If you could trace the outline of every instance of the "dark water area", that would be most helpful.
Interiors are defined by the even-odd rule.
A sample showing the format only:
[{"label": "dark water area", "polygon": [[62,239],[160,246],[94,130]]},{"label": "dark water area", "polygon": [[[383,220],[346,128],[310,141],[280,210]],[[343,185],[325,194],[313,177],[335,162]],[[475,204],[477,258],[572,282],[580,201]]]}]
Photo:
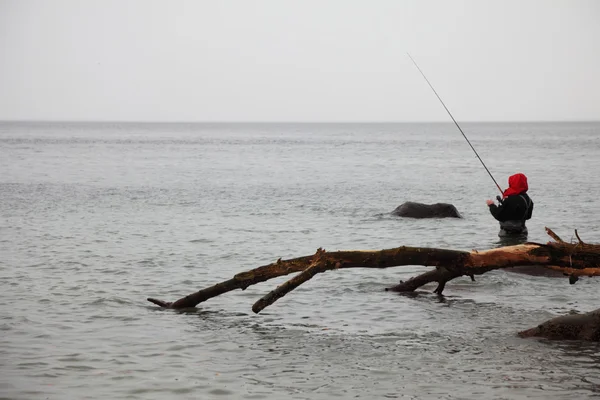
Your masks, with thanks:
[{"label": "dark water area", "polygon": [[[243,271],[281,259],[313,254],[316,250],[379,249],[408,245],[472,250],[499,247],[498,226],[489,214],[484,200],[496,197],[496,187],[453,124],[197,124],[0,123],[0,399],[185,399],[208,398],[263,399],[399,398],[404,399],[552,399],[600,397],[600,349],[597,344],[520,339],[515,333],[559,314],[600,308],[599,279],[585,278],[571,286],[566,278],[534,277],[501,270],[448,283],[444,298],[432,294],[433,285],[407,297],[383,289],[429,269],[421,266],[333,271],[317,276],[256,316],[251,304],[288,278],[279,278],[207,301],[193,311],[181,312],[160,309],[145,301],[148,296],[171,301]],[[576,228],[585,241],[600,242],[600,123],[463,123],[463,129],[502,187],[511,173],[524,172],[529,178],[529,193],[536,205],[529,225],[529,241],[546,242],[545,225],[570,241]],[[465,218],[422,220],[393,217],[388,213],[405,201],[453,203]]]}]

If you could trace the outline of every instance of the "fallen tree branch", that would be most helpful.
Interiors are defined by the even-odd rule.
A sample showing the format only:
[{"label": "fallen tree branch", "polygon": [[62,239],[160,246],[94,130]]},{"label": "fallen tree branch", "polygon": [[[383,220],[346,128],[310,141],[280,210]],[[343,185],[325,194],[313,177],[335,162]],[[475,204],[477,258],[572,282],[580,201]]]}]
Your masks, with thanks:
[{"label": "fallen tree branch", "polygon": [[564,241],[555,233],[550,229],[547,227],[545,227],[545,230],[549,236],[557,242],[562,243],[564,243]]},{"label": "fallen tree branch", "polygon": [[[402,281],[397,285],[390,288],[386,288],[386,291],[403,292],[411,292],[431,282],[436,282],[439,284],[433,292],[437,294],[442,294],[443,291],[447,282],[463,275],[461,272],[451,271],[444,267],[437,267],[437,268],[412,278],[406,281]],[[474,280],[473,276],[471,274],[472,280]]]},{"label": "fallen tree branch", "polygon": [[574,230],[575,235],[578,240],[580,244],[584,245],[585,244],[579,236],[578,233],[577,229]]},{"label": "fallen tree branch", "polygon": [[482,274],[492,270],[517,266],[538,265],[560,271],[574,279],[579,276],[600,276],[600,245],[590,245],[582,242],[575,244],[567,243],[546,227],[549,235],[557,241],[546,244],[530,243],[482,251],[465,251],[430,248],[404,247],[375,251],[347,251],[327,252],[320,248],[315,255],[283,260],[248,271],[237,274],[232,278],[184,297],[172,303],[150,298],[149,301],[162,307],[177,309],[193,307],[202,302],[232,290],[245,289],[249,286],[274,278],[296,272],[304,272],[274,290],[257,302],[253,306],[254,313],[260,311],[317,274],[332,269],[355,268],[386,268],[398,266],[415,265],[435,266],[436,269],[401,283],[388,290],[404,292],[413,291],[429,282],[439,282],[435,292],[441,294],[447,282],[462,275],[472,276]]},{"label": "fallen tree branch", "polygon": [[266,307],[270,305],[303,283],[313,278],[317,274],[332,269],[341,267],[339,261],[334,265],[324,258],[325,250],[319,249],[310,266],[302,272],[278,287],[262,298],[255,303],[252,308],[253,312],[257,313],[261,311]]},{"label": "fallen tree branch", "polygon": [[201,290],[180,299],[174,302],[167,302],[160,300],[149,298],[147,300],[162,307],[167,308],[180,309],[194,307],[198,304],[232,290],[239,289],[245,290],[249,286],[280,276],[302,271],[310,265],[313,256],[306,256],[284,261],[280,259],[274,263],[267,265],[248,271],[239,273],[230,279]]},{"label": "fallen tree branch", "polygon": [[[323,257],[326,253],[327,260],[340,262],[340,268],[358,268],[362,267],[375,268],[385,268],[403,265],[422,265],[433,266],[454,265],[458,266],[463,265],[470,253],[461,251],[426,248],[400,247],[377,251],[352,251],[322,252]],[[255,269],[236,274],[233,278],[214,285],[191,294],[171,303],[148,297],[149,301],[162,307],[178,309],[194,307],[198,304],[212,298],[235,289],[245,289],[249,286],[274,278],[296,272],[302,272],[310,266],[315,255],[311,255],[287,260],[278,260],[274,263],[259,267]],[[316,254],[321,254],[322,249],[319,249]]]}]

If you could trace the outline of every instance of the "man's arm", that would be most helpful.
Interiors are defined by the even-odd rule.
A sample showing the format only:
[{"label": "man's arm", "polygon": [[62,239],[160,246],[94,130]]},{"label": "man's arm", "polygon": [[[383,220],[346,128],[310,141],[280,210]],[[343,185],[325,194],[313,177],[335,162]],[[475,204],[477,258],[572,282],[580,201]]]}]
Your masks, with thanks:
[{"label": "man's arm", "polygon": [[498,206],[491,201],[488,201],[488,205],[490,212],[495,219],[499,221],[502,221],[502,216],[504,209],[504,205],[502,205],[502,204]]}]

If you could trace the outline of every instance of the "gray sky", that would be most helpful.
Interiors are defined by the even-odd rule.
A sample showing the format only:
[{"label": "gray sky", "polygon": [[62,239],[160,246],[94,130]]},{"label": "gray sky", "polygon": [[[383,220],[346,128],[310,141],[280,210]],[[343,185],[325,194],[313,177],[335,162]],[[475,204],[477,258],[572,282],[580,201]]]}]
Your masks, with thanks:
[{"label": "gray sky", "polygon": [[159,1],[149,0],[56,1],[0,0],[0,119],[171,121],[451,121],[406,54],[414,57],[458,121],[600,120],[600,0],[482,1],[322,0],[318,1],[254,0]]}]

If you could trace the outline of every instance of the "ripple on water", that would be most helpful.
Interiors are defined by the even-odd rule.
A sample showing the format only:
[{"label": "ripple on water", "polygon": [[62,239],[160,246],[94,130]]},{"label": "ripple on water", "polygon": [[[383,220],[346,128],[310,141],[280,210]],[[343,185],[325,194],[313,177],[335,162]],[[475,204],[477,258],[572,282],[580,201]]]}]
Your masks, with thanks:
[{"label": "ripple on water", "polygon": [[[487,178],[460,157],[465,143],[444,138],[443,127],[420,125],[347,125],[200,127],[196,125],[46,125],[41,128],[19,128],[2,141],[0,160],[7,165],[5,179],[15,183],[0,183],[0,213],[5,219],[0,240],[2,295],[0,309],[0,394],[9,399],[52,398],[128,398],[145,400],[171,398],[315,399],[346,398],[511,398],[588,398],[598,394],[598,348],[594,345],[519,339],[515,332],[560,314],[589,311],[597,302],[597,281],[587,278],[571,286],[566,279],[541,278],[500,271],[448,283],[444,296],[433,295],[434,284],[408,296],[383,290],[429,269],[413,266],[376,270],[341,270],[320,274],[257,315],[250,310],[253,303],[291,276],[228,293],[186,311],[163,310],[144,301],[149,296],[171,301],[244,271],[283,258],[314,254],[316,249],[388,248],[407,245],[468,249],[497,247],[496,229],[477,197]],[[600,169],[597,144],[579,125],[492,125],[478,125],[478,151],[493,155],[501,135],[506,152],[491,164],[502,165],[508,153],[530,174],[543,219],[530,221],[530,240],[545,241],[543,226],[575,225],[593,241],[597,224],[591,216],[600,214],[593,190],[595,180],[570,160],[585,159],[590,172]],[[462,220],[399,220],[386,214],[405,200],[439,202],[439,193],[446,193],[466,217]],[[566,151],[559,137],[569,134],[572,146]],[[556,179],[564,184],[560,193],[554,190]],[[548,178],[549,159],[554,173]]]}]

